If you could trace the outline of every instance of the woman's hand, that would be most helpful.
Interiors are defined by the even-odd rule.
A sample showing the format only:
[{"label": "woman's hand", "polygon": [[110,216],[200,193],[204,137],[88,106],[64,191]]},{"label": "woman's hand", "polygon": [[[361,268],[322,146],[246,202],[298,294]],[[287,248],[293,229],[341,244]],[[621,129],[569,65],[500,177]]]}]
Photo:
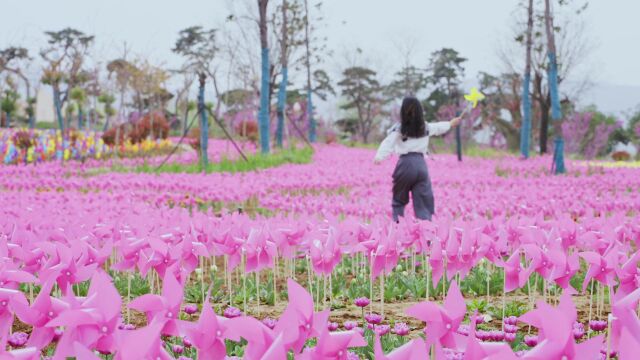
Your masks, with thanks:
[{"label": "woman's hand", "polygon": [[453,128],[457,126],[458,126],[462,119],[461,117],[457,117],[450,120],[450,126]]}]

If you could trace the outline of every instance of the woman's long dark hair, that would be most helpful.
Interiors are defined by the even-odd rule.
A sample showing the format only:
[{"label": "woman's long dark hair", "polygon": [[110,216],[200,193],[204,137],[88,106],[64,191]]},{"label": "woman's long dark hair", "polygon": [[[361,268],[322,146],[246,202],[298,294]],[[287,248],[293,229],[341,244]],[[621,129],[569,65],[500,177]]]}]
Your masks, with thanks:
[{"label": "woman's long dark hair", "polygon": [[414,97],[405,97],[403,101],[400,112],[401,118],[401,133],[403,141],[405,141],[409,138],[419,138],[428,135],[424,118],[424,113],[423,108],[419,100]]}]

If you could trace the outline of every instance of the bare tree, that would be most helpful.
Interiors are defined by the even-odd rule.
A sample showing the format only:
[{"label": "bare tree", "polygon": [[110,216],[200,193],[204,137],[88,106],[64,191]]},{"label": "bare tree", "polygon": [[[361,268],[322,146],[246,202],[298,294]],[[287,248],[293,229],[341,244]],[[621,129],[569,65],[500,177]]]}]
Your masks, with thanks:
[{"label": "bare tree", "polygon": [[40,51],[40,55],[45,61],[45,65],[42,79],[44,83],[52,86],[54,95],[54,104],[60,129],[64,129],[62,112],[62,108],[69,98],[71,89],[81,85],[87,80],[87,74],[84,68],[85,62],[91,46],[94,40],[94,36],[87,35],[79,30],[68,28],[58,31],[46,31],[48,46]]},{"label": "bare tree", "polygon": [[[571,82],[572,87],[562,86],[561,102],[569,102],[579,97],[582,92],[588,89],[591,83],[588,72],[583,71],[593,48],[585,30],[584,21],[577,14],[581,14],[585,7],[581,6],[577,8],[566,6],[556,13],[554,29],[556,44],[558,64],[558,84]],[[531,123],[532,137],[539,142],[539,151],[544,154],[547,150],[547,130],[550,123],[551,100],[547,78],[548,63],[544,10],[534,10],[533,20],[531,65],[532,77],[532,119]],[[528,21],[526,17],[518,16],[519,12],[514,15],[516,22],[509,37],[498,46],[497,53],[504,66],[504,74],[519,74],[526,65],[526,58],[522,56],[522,46],[526,46]],[[534,4],[535,9],[544,9],[544,0],[537,0]],[[512,121],[512,125],[519,129],[520,123]],[[516,94],[508,94],[515,98]],[[520,4],[519,9],[525,5]]]},{"label": "bare tree", "polygon": [[35,100],[31,95],[31,84],[25,73],[26,68],[31,59],[26,48],[12,46],[7,48],[0,50],[0,75],[4,72],[15,75],[23,81],[25,88],[26,102],[27,106],[26,110],[28,117],[29,128],[33,128],[35,125],[34,111],[33,107]]},{"label": "bare tree", "polygon": [[520,145],[521,153],[525,159],[529,157],[529,146],[531,123],[531,97],[530,93],[531,73],[531,62],[533,42],[534,8],[534,4],[533,0],[529,0],[527,11],[526,51],[525,66],[522,95],[523,103],[523,122],[521,128],[521,134]]}]

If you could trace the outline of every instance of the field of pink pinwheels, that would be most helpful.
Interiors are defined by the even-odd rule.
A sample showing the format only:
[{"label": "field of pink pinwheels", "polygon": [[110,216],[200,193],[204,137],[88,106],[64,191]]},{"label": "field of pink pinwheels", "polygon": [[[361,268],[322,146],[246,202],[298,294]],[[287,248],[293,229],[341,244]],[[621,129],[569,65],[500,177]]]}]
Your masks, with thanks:
[{"label": "field of pink pinwheels", "polygon": [[[436,198],[436,215],[432,222],[419,222],[408,216],[397,224],[390,220],[390,187],[393,162],[373,165],[373,151],[336,145],[318,145],[311,163],[285,165],[251,172],[198,174],[121,171],[135,166],[134,160],[123,160],[116,172],[110,160],[78,162],[72,160],[0,166],[0,359],[194,359],[438,359],[636,359],[640,344],[638,246],[640,239],[640,169],[569,162],[566,176],[549,175],[550,158],[542,157],[522,161],[514,157],[468,158],[461,164],[451,155],[437,155],[428,160]],[[220,155],[229,145],[211,146]]]}]

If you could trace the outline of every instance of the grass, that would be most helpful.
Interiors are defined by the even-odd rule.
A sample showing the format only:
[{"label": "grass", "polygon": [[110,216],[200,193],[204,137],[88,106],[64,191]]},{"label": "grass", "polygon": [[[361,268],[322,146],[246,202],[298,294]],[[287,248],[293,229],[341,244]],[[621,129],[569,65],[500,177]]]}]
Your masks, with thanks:
[{"label": "grass", "polygon": [[[233,159],[224,158],[220,161],[215,163],[209,163],[205,173],[227,172],[232,173],[246,172],[275,167],[286,164],[306,164],[312,161],[313,153],[313,149],[306,147],[301,149],[296,148],[292,148],[281,150],[268,154],[252,154],[247,156],[247,162],[241,158]],[[169,163],[158,167],[154,165],[148,164],[139,165],[134,167],[129,167],[118,164],[114,164],[109,168],[101,168],[93,170],[89,176],[99,175],[110,172],[161,173],[203,173],[202,166],[198,163],[181,164],[179,163]]]},{"label": "grass", "polygon": [[[297,149],[296,147],[268,154],[257,154],[247,155],[247,162],[240,158],[234,159],[223,158],[220,162],[207,164],[206,173],[223,172],[235,173],[252,171],[280,166],[286,164],[306,164],[311,162],[313,154],[313,150],[309,148]],[[164,165],[159,168],[148,164],[137,166],[134,171],[140,173],[198,173],[203,172],[201,164],[184,164],[174,163]]]}]

